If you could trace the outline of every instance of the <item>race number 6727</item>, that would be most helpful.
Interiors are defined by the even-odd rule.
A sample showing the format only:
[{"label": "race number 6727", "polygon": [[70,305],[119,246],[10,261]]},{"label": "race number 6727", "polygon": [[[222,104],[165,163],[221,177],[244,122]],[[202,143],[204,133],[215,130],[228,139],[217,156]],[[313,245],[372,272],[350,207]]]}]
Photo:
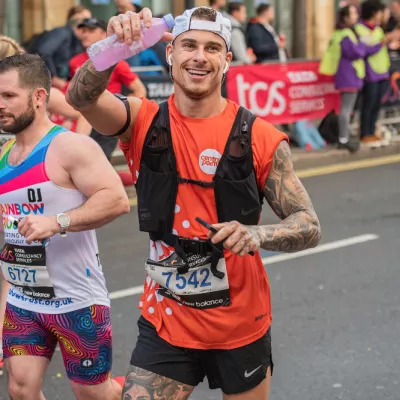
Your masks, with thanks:
[{"label": "race number 6727", "polygon": [[10,267],[8,267],[8,271],[9,275],[13,281],[17,280],[21,282],[28,283],[36,283],[36,270],[30,270]]}]

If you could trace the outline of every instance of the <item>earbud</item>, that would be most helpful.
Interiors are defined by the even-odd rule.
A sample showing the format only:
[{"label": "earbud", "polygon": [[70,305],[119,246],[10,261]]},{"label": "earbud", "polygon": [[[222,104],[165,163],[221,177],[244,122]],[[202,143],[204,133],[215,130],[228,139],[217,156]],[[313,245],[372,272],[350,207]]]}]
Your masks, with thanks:
[{"label": "earbud", "polygon": [[224,67],[223,74],[226,74],[229,69],[229,65],[226,61],[225,69]]},{"label": "earbud", "polygon": [[168,57],[167,61],[170,66],[172,66],[172,55],[171,53]]}]

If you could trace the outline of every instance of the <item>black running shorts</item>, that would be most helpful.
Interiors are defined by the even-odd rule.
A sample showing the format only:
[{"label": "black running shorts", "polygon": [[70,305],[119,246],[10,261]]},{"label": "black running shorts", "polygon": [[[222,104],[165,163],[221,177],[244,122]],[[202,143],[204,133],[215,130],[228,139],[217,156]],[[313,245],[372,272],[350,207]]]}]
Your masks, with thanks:
[{"label": "black running shorts", "polygon": [[266,377],[267,368],[271,366],[271,374],[273,369],[271,349],[271,335],[269,329],[265,335],[256,341],[246,346],[231,350],[196,350],[173,346],[158,336],[154,326],[141,316],[138,322],[139,332],[139,337],[131,358],[131,364],[137,367],[188,385],[197,386],[207,376],[210,389],[221,389],[226,395],[238,394],[251,390],[260,384]]}]

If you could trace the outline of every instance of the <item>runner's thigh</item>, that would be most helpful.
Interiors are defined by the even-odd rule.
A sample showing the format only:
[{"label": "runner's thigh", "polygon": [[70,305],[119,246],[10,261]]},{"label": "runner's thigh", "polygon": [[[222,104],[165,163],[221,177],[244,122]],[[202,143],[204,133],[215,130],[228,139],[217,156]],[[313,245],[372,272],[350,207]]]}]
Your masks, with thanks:
[{"label": "runner's thigh", "polygon": [[122,400],[157,399],[165,399],[184,400],[188,399],[194,389],[194,387],[142,369],[134,366],[130,366],[124,385]]},{"label": "runner's thigh", "polygon": [[112,333],[110,313],[110,307],[95,305],[83,309],[62,314],[54,315],[53,327],[59,341],[66,371],[68,377],[73,384],[84,385],[97,385],[105,382],[109,380],[112,363]]},{"label": "runner's thigh", "polygon": [[131,359],[131,366],[128,372],[125,384],[123,399],[135,399],[141,396],[146,396],[150,398],[159,398],[183,400],[188,398],[194,389],[205,377],[205,373],[202,367],[201,362],[194,351],[174,346],[159,337],[154,326],[141,316],[138,322],[139,332],[138,340]]},{"label": "runner's thigh", "polygon": [[57,344],[57,339],[48,326],[47,322],[49,315],[29,311],[12,305],[7,302],[3,326],[3,344],[4,360],[14,356],[33,356],[44,357],[51,360]]},{"label": "runner's thigh", "polygon": [[43,377],[56,348],[57,340],[53,334],[47,329],[45,319],[46,315],[29,311],[7,304],[5,314],[3,329],[3,349],[6,368],[9,375],[9,392],[17,398],[16,395],[24,395],[24,393],[40,393]]}]

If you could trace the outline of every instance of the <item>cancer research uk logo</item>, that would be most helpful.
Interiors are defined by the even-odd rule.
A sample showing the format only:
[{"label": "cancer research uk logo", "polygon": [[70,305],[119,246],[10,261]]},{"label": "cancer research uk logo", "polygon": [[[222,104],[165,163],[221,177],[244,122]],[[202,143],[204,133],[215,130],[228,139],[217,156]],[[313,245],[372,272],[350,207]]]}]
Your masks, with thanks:
[{"label": "cancer research uk logo", "polygon": [[210,175],[214,175],[216,171],[218,165],[221,158],[221,154],[216,150],[214,149],[206,149],[200,154],[199,159],[199,163],[201,170],[205,173]]}]

